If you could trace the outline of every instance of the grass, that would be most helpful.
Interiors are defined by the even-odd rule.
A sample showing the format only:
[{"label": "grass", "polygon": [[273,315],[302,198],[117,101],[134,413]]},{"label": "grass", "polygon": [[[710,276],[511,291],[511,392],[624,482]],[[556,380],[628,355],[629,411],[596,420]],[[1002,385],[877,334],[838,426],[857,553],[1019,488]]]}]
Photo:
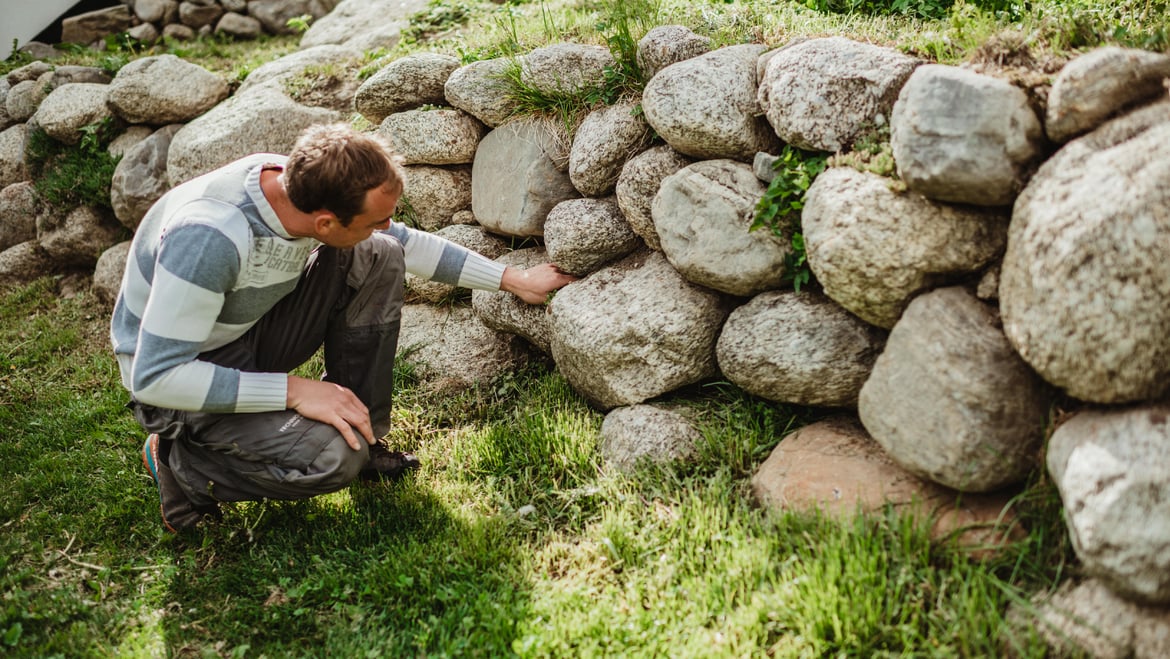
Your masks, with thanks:
[{"label": "grass", "polygon": [[932,542],[923,524],[888,512],[845,524],[813,515],[769,513],[751,505],[746,480],[785,433],[816,418],[817,412],[754,400],[727,384],[712,383],[685,393],[707,438],[697,462],[616,475],[603,469],[597,447],[601,415],[587,407],[555,372],[536,366],[478,390],[444,396],[426,391],[403,362],[390,444],[420,453],[421,472],[399,483],[363,485],[307,501],[228,504],[224,523],[178,538],[162,531],[153,484],[139,463],[140,432],[126,409],[105,334],[109,309],[87,297],[60,300],[51,278],[0,296],[0,556],[0,648],[12,657],[69,656],[657,656],[996,655],[1010,642],[1020,656],[1040,656],[1035,637],[1009,632],[1006,605],[1052,585],[1068,568],[1069,555],[1052,487],[1036,483],[1018,506],[1030,533],[995,559],[974,562],[947,543]]}]

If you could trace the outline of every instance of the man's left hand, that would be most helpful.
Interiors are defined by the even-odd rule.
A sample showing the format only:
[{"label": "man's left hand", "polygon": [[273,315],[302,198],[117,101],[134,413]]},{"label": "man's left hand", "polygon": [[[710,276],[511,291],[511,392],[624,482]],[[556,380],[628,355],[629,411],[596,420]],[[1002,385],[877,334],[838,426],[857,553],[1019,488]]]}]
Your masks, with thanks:
[{"label": "man's left hand", "polygon": [[542,304],[547,300],[548,294],[578,279],[575,276],[562,272],[553,263],[545,263],[526,269],[519,269],[511,267],[506,268],[501,280],[500,289],[512,293],[525,302],[531,304]]}]

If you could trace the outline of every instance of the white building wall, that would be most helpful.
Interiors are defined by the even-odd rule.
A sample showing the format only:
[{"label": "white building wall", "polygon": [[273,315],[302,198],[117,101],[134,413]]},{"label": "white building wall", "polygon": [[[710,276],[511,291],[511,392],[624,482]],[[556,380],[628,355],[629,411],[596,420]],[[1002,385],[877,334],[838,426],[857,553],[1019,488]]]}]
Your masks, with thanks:
[{"label": "white building wall", "polygon": [[76,4],[77,0],[0,0],[0,59],[7,58],[11,53],[14,38],[18,43],[18,47],[25,44],[63,15]]}]

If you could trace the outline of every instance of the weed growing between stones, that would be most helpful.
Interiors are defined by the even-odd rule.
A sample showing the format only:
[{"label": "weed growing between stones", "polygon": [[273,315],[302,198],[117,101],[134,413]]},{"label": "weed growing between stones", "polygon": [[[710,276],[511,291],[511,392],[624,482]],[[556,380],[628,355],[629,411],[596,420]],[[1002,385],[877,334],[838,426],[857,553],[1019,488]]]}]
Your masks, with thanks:
[{"label": "weed growing between stones", "polygon": [[800,226],[800,212],[803,207],[805,194],[815,179],[826,167],[827,154],[804,151],[786,144],[773,165],[775,175],[764,194],[757,203],[755,216],[749,230],[766,228],[779,237],[790,236],[792,250],[785,258],[785,283],[791,283],[797,292],[812,281],[812,273],[808,266],[803,236]]},{"label": "weed growing between stones", "polygon": [[25,155],[25,161],[31,175],[35,192],[46,203],[61,208],[83,205],[112,209],[110,197],[110,185],[119,157],[112,156],[106,147],[118,131],[114,117],[108,117],[100,122],[82,127],[82,138],[77,145],[65,145],[38,128],[29,132]]}]

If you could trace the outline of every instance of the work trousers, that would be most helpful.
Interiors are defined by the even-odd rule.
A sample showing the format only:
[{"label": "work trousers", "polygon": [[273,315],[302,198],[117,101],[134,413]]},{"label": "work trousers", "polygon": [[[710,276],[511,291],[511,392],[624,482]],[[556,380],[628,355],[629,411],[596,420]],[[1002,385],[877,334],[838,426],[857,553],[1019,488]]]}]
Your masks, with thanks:
[{"label": "work trousers", "polygon": [[[402,245],[390,235],[379,233],[347,250],[321,246],[313,254],[296,289],[279,302],[242,337],[222,347],[202,354],[199,359],[246,371],[288,373],[305,362],[324,346],[325,380],[351,389],[369,409],[374,436],[380,438],[388,432],[393,390],[393,366],[401,319],[405,271]],[[143,428],[173,442],[167,462],[184,491],[196,506],[221,501],[306,498],[344,488],[369,461],[369,450],[363,438],[360,450],[351,449],[335,427],[305,418],[291,410],[254,413],[220,414],[171,410],[134,402],[130,404]]]}]

